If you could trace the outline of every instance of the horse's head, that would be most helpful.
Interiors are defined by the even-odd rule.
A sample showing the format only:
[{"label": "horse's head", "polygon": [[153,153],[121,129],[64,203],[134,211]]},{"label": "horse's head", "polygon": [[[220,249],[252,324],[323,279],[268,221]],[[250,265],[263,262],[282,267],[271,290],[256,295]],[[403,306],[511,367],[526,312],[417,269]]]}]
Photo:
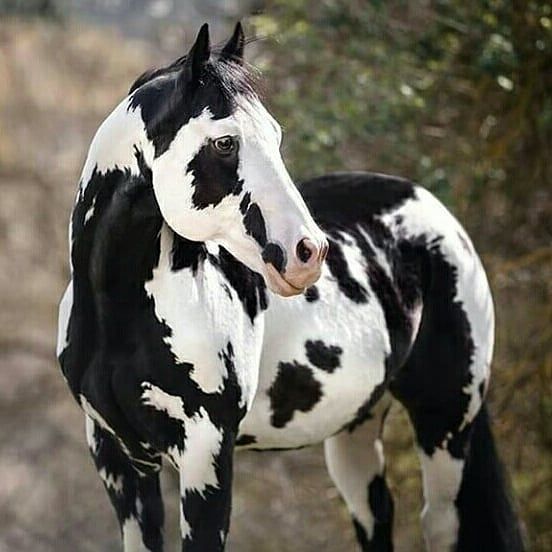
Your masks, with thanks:
[{"label": "horse's head", "polygon": [[315,223],[289,175],[280,154],[281,128],[262,104],[243,65],[244,34],[239,23],[231,39],[217,54],[211,53],[207,24],[202,27],[190,52],[168,68],[144,75],[135,85],[131,101],[133,108],[140,108],[149,139],[154,145],[154,158],[151,166],[154,190],[163,218],[177,234],[194,241],[214,241],[227,249],[239,260],[265,277],[268,287],[278,294],[286,296],[298,294],[318,279],[328,246],[324,234]]}]

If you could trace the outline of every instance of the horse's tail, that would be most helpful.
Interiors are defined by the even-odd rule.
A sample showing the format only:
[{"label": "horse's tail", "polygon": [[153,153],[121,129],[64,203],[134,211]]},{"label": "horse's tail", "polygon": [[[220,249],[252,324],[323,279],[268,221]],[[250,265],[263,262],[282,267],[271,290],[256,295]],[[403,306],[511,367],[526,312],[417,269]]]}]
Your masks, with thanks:
[{"label": "horse's tail", "polygon": [[474,420],[469,452],[466,461],[460,490],[456,501],[460,519],[460,528],[457,551],[466,551],[521,552],[525,550],[521,529],[509,492],[509,482],[496,449],[487,409],[484,404]]}]

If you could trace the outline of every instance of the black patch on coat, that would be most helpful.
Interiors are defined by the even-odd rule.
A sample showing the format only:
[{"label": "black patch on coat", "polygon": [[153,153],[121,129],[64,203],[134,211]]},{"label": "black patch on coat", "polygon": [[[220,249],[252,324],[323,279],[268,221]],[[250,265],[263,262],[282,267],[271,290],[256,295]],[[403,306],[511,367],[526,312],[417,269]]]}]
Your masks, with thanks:
[{"label": "black patch on coat", "polygon": [[250,192],[246,192],[243,196],[239,206],[240,210],[240,211],[244,216],[247,211],[248,208],[251,201],[251,194]]},{"label": "black patch on coat", "polygon": [[243,218],[243,222],[247,234],[251,236],[261,247],[265,247],[267,240],[267,233],[264,218],[260,209],[256,203],[250,203],[250,204]]},{"label": "black patch on coat", "polygon": [[363,255],[366,260],[366,269],[371,288],[377,297],[383,310],[391,344],[391,351],[386,360],[386,379],[396,372],[403,364],[410,350],[413,330],[410,315],[417,302],[421,302],[422,292],[422,267],[420,260],[424,253],[423,244],[418,247],[403,242],[396,244],[391,236],[377,224],[369,223],[363,226],[366,232],[370,234],[375,244],[385,253],[391,266],[392,273],[391,278],[377,261],[375,251],[358,228],[350,231]]},{"label": "black patch on coat", "polygon": [[177,271],[190,268],[195,276],[199,265],[206,259],[206,250],[204,244],[200,242],[191,241],[181,237],[176,234],[173,234],[173,245],[171,254],[172,260],[171,268],[173,271]]},{"label": "black patch on coat", "polygon": [[295,361],[290,363],[280,362],[278,366],[278,373],[272,385],[267,392],[270,399],[272,413],[271,418],[271,423],[274,427],[281,428],[292,420],[295,411],[308,412],[318,403],[322,396],[321,383],[314,379],[312,369]]},{"label": "black patch on coat", "polygon": [[191,529],[191,533],[182,542],[182,550],[193,552],[214,551],[223,551],[224,543],[221,539],[221,534],[227,535],[230,521],[232,480],[233,474],[233,452],[235,441],[235,435],[228,430],[224,430],[220,452],[213,460],[218,486],[207,485],[202,492],[192,489],[186,490],[186,494],[181,497],[182,512]]},{"label": "black patch on coat", "polygon": [[[429,272],[425,258],[427,248],[423,237],[415,243],[396,241],[390,230],[379,220],[378,216],[397,209],[407,201],[415,198],[415,187],[413,183],[400,178],[378,174],[359,172],[331,174],[304,182],[300,187],[305,200],[315,219],[326,231],[330,238],[330,247],[327,260],[328,267],[341,292],[355,303],[364,304],[370,299],[367,286],[353,278],[349,270],[342,248],[344,243],[359,248],[365,260],[367,280],[383,309],[391,344],[391,351],[385,361],[385,379],[367,399],[349,426],[353,428],[365,420],[373,406],[382,395],[392,379],[402,367],[410,351],[412,336],[411,311],[421,301],[425,283],[424,278]],[[388,261],[392,274],[388,275],[379,263],[373,247],[364,237],[364,233],[369,235],[374,246],[378,248]]]},{"label": "black patch on coat", "polygon": [[332,275],[336,280],[340,291],[354,303],[360,304],[368,302],[368,292],[365,286],[353,278],[350,272],[343,252],[338,242],[330,238],[329,241],[329,249],[326,261],[328,267]]},{"label": "black patch on coat", "polygon": [[228,194],[239,195],[242,189],[243,181],[238,178],[238,167],[239,159],[237,153],[226,156],[219,156],[209,142],[201,147],[199,151],[189,163],[187,167],[187,173],[191,173],[194,177],[192,184],[194,189],[192,197],[193,206],[198,210],[217,206]]},{"label": "black patch on coat", "polygon": [[[462,391],[473,380],[470,370],[474,349],[471,328],[462,304],[456,300],[457,288],[457,268],[448,262],[440,250],[440,243],[438,239],[427,246],[424,272],[428,272],[425,279],[422,317],[417,337],[404,367],[390,386],[391,391],[407,408],[416,432],[417,441],[427,455],[431,456],[437,446],[443,442],[449,432],[455,435],[462,422],[471,397]],[[449,443],[449,453],[462,456],[463,439],[451,439]]]},{"label": "black patch on coat", "polygon": [[352,516],[352,520],[355,533],[358,542],[361,548],[362,552],[377,552],[371,548],[368,539],[367,532],[358,520],[353,514]]},{"label": "black patch on coat", "polygon": [[392,496],[383,476],[376,475],[369,484],[368,489],[368,501],[370,509],[374,518],[374,529],[372,538],[370,544],[373,550],[385,552],[392,552],[393,548],[392,539],[392,530],[394,511],[394,505]]},{"label": "black patch on coat", "polygon": [[372,538],[368,540],[368,534],[366,530],[355,516],[352,516],[353,524],[358,542],[363,552],[393,552],[392,533],[392,529],[394,513],[394,505],[392,496],[383,476],[376,475],[369,484],[367,490],[367,497],[368,507],[372,514],[374,521],[372,534]]},{"label": "black patch on coat", "polygon": [[359,172],[336,173],[330,174],[304,181],[298,186],[304,198],[316,221],[323,226],[333,228],[339,227],[350,228],[358,222],[364,222],[371,219],[375,216],[399,207],[407,200],[415,197],[415,188],[413,182],[394,176],[359,171]]},{"label": "black patch on coat", "polygon": [[[163,537],[164,507],[160,489],[159,472],[161,468],[161,458],[154,462],[156,466],[149,474],[140,473],[110,434],[94,423],[93,432],[95,443],[95,449],[90,449],[97,470],[104,473],[103,477],[116,481],[120,481],[122,485],[121,491],[105,484],[106,490],[117,515],[121,528],[127,519],[134,518],[139,525],[143,542],[149,551],[156,552],[161,552],[163,548]],[[137,508],[138,500],[141,506],[139,512]]]},{"label": "black patch on coat", "polygon": [[285,268],[286,262],[286,255],[284,249],[279,245],[272,242],[267,243],[262,252],[262,258],[264,262],[268,264],[272,264],[279,273],[283,273]]},{"label": "black patch on coat", "polygon": [[343,352],[342,347],[331,345],[327,345],[321,340],[313,341],[309,340],[305,343],[306,355],[310,363],[314,366],[329,373],[331,373],[340,366],[340,357]]},{"label": "black patch on coat", "polygon": [[245,311],[253,324],[256,316],[266,309],[268,305],[266,286],[263,277],[259,274],[250,270],[229,253],[226,249],[220,246],[218,255],[208,255],[209,260],[224,276],[232,288],[237,294],[242,304]]},{"label": "black patch on coat", "polygon": [[307,302],[315,302],[315,301],[319,300],[320,296],[318,288],[314,285],[306,289],[306,290],[304,295]]},{"label": "black patch on coat", "polygon": [[132,86],[129,107],[133,110],[139,109],[144,122],[148,139],[153,142],[156,158],[166,152],[179,130],[191,119],[199,116],[207,108],[215,120],[229,117],[236,109],[236,100],[239,95],[250,96],[254,95],[252,79],[244,66],[234,63],[211,61],[205,64],[200,83],[187,82],[182,70],[187,58],[183,57],[165,67],[144,73]]},{"label": "black patch on coat", "polygon": [[244,446],[256,443],[257,441],[256,437],[252,435],[246,434],[242,434],[237,438],[236,442],[236,446]]}]

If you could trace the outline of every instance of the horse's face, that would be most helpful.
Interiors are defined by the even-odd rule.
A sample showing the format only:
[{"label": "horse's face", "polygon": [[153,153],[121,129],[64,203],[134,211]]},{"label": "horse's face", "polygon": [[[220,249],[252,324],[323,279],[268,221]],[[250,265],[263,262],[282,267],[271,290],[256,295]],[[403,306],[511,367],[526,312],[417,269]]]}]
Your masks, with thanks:
[{"label": "horse's face", "polygon": [[243,70],[239,64],[243,47],[243,35],[238,25],[234,36],[223,50],[216,64],[209,61],[207,30],[203,28],[183,67],[181,78],[185,79],[187,109],[190,115],[167,147],[163,147],[152,164],[154,190],[164,219],[177,234],[194,241],[213,241],[225,247],[239,260],[265,277],[268,287],[278,294],[287,296],[298,294],[318,279],[328,246],[324,235],[312,218],[303,200],[291,180],[280,154],[281,130],[253,91],[242,83],[232,81],[243,77]]}]

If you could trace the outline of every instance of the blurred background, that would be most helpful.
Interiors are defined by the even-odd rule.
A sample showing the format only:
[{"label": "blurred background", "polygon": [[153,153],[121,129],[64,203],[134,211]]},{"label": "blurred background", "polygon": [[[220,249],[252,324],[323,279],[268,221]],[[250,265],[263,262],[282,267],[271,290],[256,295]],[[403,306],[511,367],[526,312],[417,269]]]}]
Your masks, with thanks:
[{"label": "blurred background", "polygon": [[[0,0],[0,551],[102,551],[119,549],[116,521],[86,449],[82,416],[60,377],[54,357],[57,303],[68,278],[66,228],[80,170],[95,130],[142,70],[182,55],[202,22],[209,21],[216,42],[227,37],[240,17],[249,36],[259,38],[248,47],[247,59],[262,71],[266,102],[285,129],[284,155],[292,175],[298,179],[344,168],[395,173],[421,182],[440,197],[467,227],[490,274],[499,322],[490,400],[500,449],[510,473],[518,507],[533,551],[552,551],[552,5],[549,1],[373,0]],[[355,551],[348,514],[326,474],[320,447],[285,453],[240,453],[237,458],[230,551]],[[405,413],[395,404],[385,434],[389,476],[397,507],[395,533],[398,552],[423,550],[418,520],[421,506],[420,474]],[[170,523],[176,523],[175,479],[165,476]]]}]

